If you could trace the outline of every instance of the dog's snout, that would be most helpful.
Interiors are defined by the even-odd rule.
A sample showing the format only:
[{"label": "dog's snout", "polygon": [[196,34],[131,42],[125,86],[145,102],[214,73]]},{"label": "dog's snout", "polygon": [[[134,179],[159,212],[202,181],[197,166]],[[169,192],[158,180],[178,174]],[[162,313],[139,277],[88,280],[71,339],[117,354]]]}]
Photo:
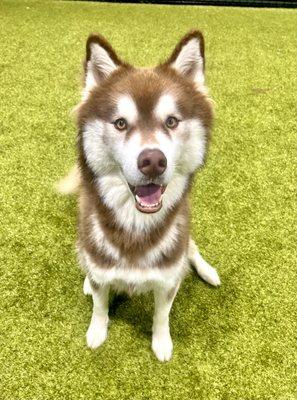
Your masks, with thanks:
[{"label": "dog's snout", "polygon": [[164,172],[167,166],[167,160],[163,152],[157,149],[144,149],[139,155],[137,160],[138,168],[143,174],[150,178],[155,178],[160,175]]}]

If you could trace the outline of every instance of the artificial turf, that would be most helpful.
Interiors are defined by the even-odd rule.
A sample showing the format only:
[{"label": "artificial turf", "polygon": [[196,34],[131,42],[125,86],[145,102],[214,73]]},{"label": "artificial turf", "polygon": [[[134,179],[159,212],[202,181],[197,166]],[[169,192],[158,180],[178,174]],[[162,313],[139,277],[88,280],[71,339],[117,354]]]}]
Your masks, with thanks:
[{"label": "artificial turf", "polygon": [[[0,122],[1,235],[0,264],[0,400],[89,399],[121,399],[297,400],[296,371],[296,306],[296,126],[294,108],[296,101],[296,10],[101,4],[97,3],[63,2],[2,1],[0,28]],[[112,321],[107,342],[97,351],[88,350],[85,343],[85,335],[91,316],[91,300],[82,294],[83,276],[78,268],[74,250],[76,231],[76,199],[58,196],[52,186],[75,161],[75,126],[68,113],[79,100],[80,62],[83,57],[86,37],[92,30],[103,33],[126,60],[139,65],[153,65],[167,56],[180,36],[193,27],[201,29],[206,37],[207,78],[216,107],[216,122],[206,168],[198,174],[192,193],[192,230],[203,254],[220,272],[222,287],[216,290],[205,284],[193,272],[184,282],[174,304],[171,316],[171,329],[175,347],[172,361],[164,364],[158,363],[150,349],[150,333],[153,305],[152,296],[127,299],[113,299],[110,313]]]}]

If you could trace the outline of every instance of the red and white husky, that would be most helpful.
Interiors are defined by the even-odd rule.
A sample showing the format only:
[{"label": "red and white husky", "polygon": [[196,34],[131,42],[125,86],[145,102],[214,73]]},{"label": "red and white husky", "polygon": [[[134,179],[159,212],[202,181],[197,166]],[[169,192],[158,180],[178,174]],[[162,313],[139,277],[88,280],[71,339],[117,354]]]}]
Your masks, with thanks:
[{"label": "red and white husky", "polygon": [[194,173],[204,163],[212,120],[212,108],[204,82],[204,40],[200,31],[192,31],[182,38],[167,61],[157,67],[148,69],[136,68],[121,60],[107,41],[100,35],[89,35],[86,47],[85,76],[82,100],[78,108],[78,165],[60,184],[61,191],[68,192],[78,189],[79,197],[79,234],[77,248],[80,263],[86,272],[84,292],[93,296],[93,315],[86,335],[88,347],[97,348],[106,340],[108,325],[108,299],[110,290],[140,293],[153,290],[155,303],[152,331],[152,348],[159,361],[165,361],[171,358],[173,347],[169,327],[169,313],[177,291],[191,263],[203,279],[216,287],[221,283],[217,273],[201,256],[194,242],[189,236],[189,221],[188,196]]}]

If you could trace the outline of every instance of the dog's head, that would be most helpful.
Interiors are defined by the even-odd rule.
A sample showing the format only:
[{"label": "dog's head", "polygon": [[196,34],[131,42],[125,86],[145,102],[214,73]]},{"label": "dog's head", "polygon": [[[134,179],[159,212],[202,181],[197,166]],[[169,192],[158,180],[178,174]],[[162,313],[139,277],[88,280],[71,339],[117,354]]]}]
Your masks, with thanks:
[{"label": "dog's head", "polygon": [[86,48],[85,79],[82,101],[78,110],[79,138],[79,145],[82,157],[95,178],[110,175],[120,177],[127,187],[137,209],[144,213],[153,213],[162,209],[162,196],[166,194],[166,188],[177,177],[182,177],[185,183],[195,170],[203,164],[212,117],[212,109],[204,84],[204,40],[200,31],[191,31],[180,41],[167,61],[151,69],[136,68],[122,61],[107,41],[101,35],[91,35],[88,39]]}]

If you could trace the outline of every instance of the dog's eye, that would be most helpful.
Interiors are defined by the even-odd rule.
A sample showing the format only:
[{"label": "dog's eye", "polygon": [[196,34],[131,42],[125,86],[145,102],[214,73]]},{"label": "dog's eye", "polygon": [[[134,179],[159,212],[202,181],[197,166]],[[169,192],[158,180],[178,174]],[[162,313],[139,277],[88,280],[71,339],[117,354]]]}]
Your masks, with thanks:
[{"label": "dog's eye", "polygon": [[124,118],[120,118],[118,119],[113,123],[116,129],[120,130],[121,131],[126,130],[128,125],[126,120]]},{"label": "dog's eye", "polygon": [[179,123],[178,119],[172,116],[169,116],[166,121],[165,123],[166,125],[169,129],[173,129],[177,127]]}]

